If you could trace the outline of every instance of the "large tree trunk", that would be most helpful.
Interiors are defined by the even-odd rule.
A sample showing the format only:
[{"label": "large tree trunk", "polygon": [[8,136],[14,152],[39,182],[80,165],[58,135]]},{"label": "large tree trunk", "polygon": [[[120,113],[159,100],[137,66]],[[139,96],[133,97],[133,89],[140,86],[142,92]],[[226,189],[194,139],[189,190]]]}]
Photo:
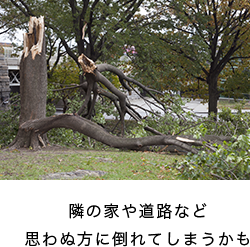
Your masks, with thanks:
[{"label": "large tree trunk", "polygon": [[179,137],[163,135],[159,135],[151,136],[140,138],[124,138],[116,136],[111,135],[101,127],[93,122],[87,119],[81,117],[76,114],[63,114],[61,115],[48,117],[34,120],[30,120],[24,123],[20,127],[21,131],[29,133],[32,138],[32,141],[37,139],[48,131],[53,128],[68,128],[77,131],[109,146],[122,149],[139,150],[144,147],[148,146],[161,145],[175,145],[189,152],[197,154],[198,150],[189,145],[202,146],[204,145],[201,141],[193,140],[188,139]]},{"label": "large tree trunk", "polygon": [[[47,70],[46,61],[45,46],[44,25],[44,21],[43,17],[37,18],[31,16],[29,24],[29,33],[24,33],[24,51],[21,59],[20,68],[20,86],[21,106],[21,110],[19,124],[20,125],[29,120],[44,118],[46,115],[46,106],[47,84]],[[32,140],[32,136],[29,132],[25,132],[19,129],[18,133],[12,145],[14,148],[25,147],[29,147],[32,141],[32,146],[36,147],[39,146],[39,140]]]},{"label": "large tree trunk", "polygon": [[218,112],[217,107],[218,99],[219,99],[218,84],[218,75],[213,75],[213,74],[208,76],[207,81],[209,88],[209,104],[208,102],[209,110],[209,116],[212,113],[214,113],[216,117]]},{"label": "large tree trunk", "polygon": [[182,150],[196,154],[198,153],[198,149],[193,146],[203,147],[205,146],[215,153],[216,149],[212,145],[213,142],[221,143],[224,141],[229,141],[231,137],[209,136],[205,136],[203,141],[196,140],[189,136],[179,137],[181,136],[163,135],[158,135],[139,138],[124,138],[112,135],[104,129],[90,120],[83,118],[76,114],[61,114],[63,115],[54,116],[32,120],[27,121],[20,126],[21,131],[30,133],[32,141],[40,138],[40,136],[44,134],[48,131],[53,128],[68,128],[83,134],[107,145],[117,148],[121,149],[140,150],[144,147],[151,146],[156,146],[165,145],[165,149],[167,145],[172,145],[176,146]]}]

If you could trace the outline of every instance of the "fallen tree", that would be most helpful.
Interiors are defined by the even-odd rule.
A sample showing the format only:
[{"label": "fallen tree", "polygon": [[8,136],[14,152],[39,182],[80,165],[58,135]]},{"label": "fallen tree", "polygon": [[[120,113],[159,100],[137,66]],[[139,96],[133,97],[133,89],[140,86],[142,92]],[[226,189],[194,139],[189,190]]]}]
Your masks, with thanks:
[{"label": "fallen tree", "polygon": [[[20,131],[27,133],[30,133],[31,138],[31,142],[30,144],[34,149],[38,149],[40,145],[37,147],[37,140],[39,140],[41,145],[45,146],[45,145],[40,137],[53,128],[65,128],[74,130],[114,148],[134,150],[139,150],[146,146],[159,145],[174,145],[178,146],[187,151],[194,153],[198,153],[199,151],[189,145],[188,144],[203,146],[201,142],[184,138],[170,136],[164,135],[158,135],[141,138],[127,138],[115,136],[110,134],[101,127],[93,122],[89,120],[73,114],[62,114],[62,115],[47,117],[34,120],[30,120],[24,123],[20,127]],[[18,144],[22,146],[26,144],[22,143]]]},{"label": "fallen tree", "polygon": [[[78,61],[85,77],[86,81],[80,85],[86,92],[82,105],[77,112],[70,114],[64,114],[57,116],[46,117],[46,99],[47,81],[46,68],[45,49],[44,28],[43,17],[39,18],[31,17],[29,25],[29,34],[24,35],[24,50],[21,62],[21,93],[21,111],[18,134],[9,148],[16,149],[23,147],[31,147],[36,150],[47,145],[46,133],[51,129],[56,128],[65,128],[74,130],[112,147],[123,149],[139,150],[148,146],[174,145],[191,153],[197,154],[198,150],[195,146],[201,146],[209,147],[213,152],[216,149],[207,142],[203,142],[189,137],[183,137],[172,135],[166,135],[149,126],[144,126],[144,129],[155,135],[141,138],[124,138],[125,114],[128,114],[139,123],[143,119],[140,115],[128,101],[126,95],[112,84],[102,73],[106,71],[109,71],[117,75],[122,86],[129,92],[135,90],[135,86],[144,90],[152,98],[150,100],[141,96],[148,104],[153,104],[166,114],[172,109],[159,99],[156,95],[163,96],[161,92],[146,87],[139,82],[125,75],[122,71],[115,67],[108,64],[97,65],[91,60],[83,54],[79,55]],[[122,137],[112,135],[98,125],[91,121],[98,93],[112,100],[116,107],[120,117]],[[186,117],[180,113],[176,113],[176,117],[180,119],[184,122]],[[145,109],[145,111],[149,111],[154,114],[158,113]],[[99,85],[103,85],[108,91]]]}]

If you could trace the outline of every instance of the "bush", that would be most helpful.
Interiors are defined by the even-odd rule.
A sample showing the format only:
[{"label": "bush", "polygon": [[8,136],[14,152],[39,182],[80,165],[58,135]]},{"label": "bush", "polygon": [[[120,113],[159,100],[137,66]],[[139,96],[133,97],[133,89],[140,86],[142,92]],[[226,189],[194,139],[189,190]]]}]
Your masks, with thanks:
[{"label": "bush", "polygon": [[12,103],[9,107],[9,109],[0,110],[0,148],[8,146],[14,139],[18,131],[19,122],[20,108],[20,97],[19,95],[15,95],[9,100],[13,102]]},{"label": "bush", "polygon": [[64,146],[71,146],[73,145],[77,147],[81,147],[85,144],[83,144],[84,139],[85,139],[83,134],[76,132],[70,129],[59,128],[57,129],[51,129],[47,134],[49,140],[51,144],[56,144]]},{"label": "bush", "polygon": [[151,127],[165,134],[184,135],[190,135],[199,138],[204,135],[230,136],[237,135],[245,134],[250,125],[250,112],[242,112],[245,103],[243,100],[236,108],[234,114],[230,108],[223,107],[221,111],[218,114],[217,121],[214,121],[214,117],[213,115],[206,117],[199,117],[195,116],[190,112],[183,112],[183,102],[177,97],[173,105],[171,105],[171,111],[168,111],[164,116],[160,117],[154,116],[147,118],[147,124]]},{"label": "bush", "polygon": [[250,179],[250,128],[245,135],[234,136],[231,142],[226,142],[222,145],[217,145],[217,151],[212,153],[208,151],[202,151],[197,154],[188,154],[183,162],[176,164],[176,168],[179,170],[178,177],[181,179],[219,179],[223,180],[246,179]]}]

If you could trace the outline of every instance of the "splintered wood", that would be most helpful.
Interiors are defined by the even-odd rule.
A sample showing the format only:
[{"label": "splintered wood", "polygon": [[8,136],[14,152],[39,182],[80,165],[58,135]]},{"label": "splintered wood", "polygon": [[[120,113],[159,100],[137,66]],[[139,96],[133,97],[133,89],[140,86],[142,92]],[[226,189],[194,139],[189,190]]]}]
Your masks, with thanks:
[{"label": "splintered wood", "polygon": [[44,35],[44,18],[42,15],[40,18],[32,17],[30,17],[29,26],[29,33],[24,33],[24,57],[26,57],[30,54],[28,53],[31,52],[33,61],[38,53],[39,56],[42,52],[43,43]]},{"label": "splintered wood", "polygon": [[80,64],[84,73],[84,74],[89,73],[90,73],[94,74],[94,70],[97,68],[94,62],[83,54],[79,56],[78,61]]}]

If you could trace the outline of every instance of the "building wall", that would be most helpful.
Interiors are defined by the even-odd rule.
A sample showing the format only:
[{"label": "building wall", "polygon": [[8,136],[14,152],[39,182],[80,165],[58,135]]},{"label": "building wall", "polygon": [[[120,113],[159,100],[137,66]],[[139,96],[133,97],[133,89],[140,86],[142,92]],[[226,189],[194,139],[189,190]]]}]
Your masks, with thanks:
[{"label": "building wall", "polygon": [[9,75],[8,68],[7,64],[5,60],[5,56],[2,54],[0,54],[0,105],[1,107],[5,107],[8,103],[9,96],[10,92],[10,80]]},{"label": "building wall", "polygon": [[[20,57],[13,57],[13,47],[11,43],[1,43],[0,41],[1,54],[1,58],[0,63],[4,65],[5,66],[0,68],[5,72],[0,73],[2,74],[0,75],[5,76],[5,78],[0,78],[0,105],[2,106],[5,104],[2,102],[7,102],[6,98],[8,98],[10,93],[11,92],[16,93],[16,92],[20,93],[20,77],[19,73],[20,67]],[[7,67],[7,76],[6,74],[6,65]]]}]

